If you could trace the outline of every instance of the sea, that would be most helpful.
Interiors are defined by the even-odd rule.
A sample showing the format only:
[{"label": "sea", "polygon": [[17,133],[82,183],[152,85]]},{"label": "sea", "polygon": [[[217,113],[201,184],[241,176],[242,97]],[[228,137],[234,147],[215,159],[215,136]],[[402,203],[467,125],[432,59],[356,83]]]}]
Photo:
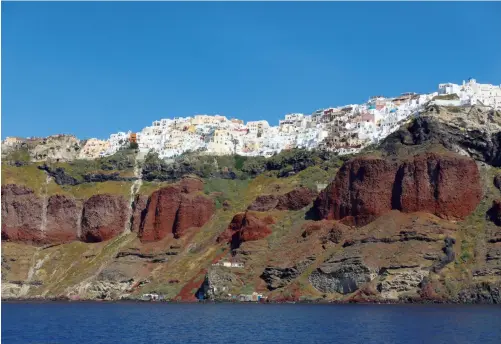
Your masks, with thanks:
[{"label": "sea", "polygon": [[461,305],[364,305],[356,304],[342,305],[318,304],[206,304],[74,302],[1,302],[1,335],[3,344],[41,344],[58,343],[67,344],[76,343],[80,344],[201,343],[338,343],[347,344],[362,343],[366,344],[379,343],[464,343],[501,344],[501,306]]}]

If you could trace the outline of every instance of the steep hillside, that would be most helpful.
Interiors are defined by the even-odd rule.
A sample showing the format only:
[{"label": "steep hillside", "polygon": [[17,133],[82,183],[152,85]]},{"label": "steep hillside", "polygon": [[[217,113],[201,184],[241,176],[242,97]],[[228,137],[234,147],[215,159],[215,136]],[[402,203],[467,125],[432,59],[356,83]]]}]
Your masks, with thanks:
[{"label": "steep hillside", "polygon": [[[239,294],[263,293],[271,300],[301,300],[399,302],[422,301],[492,303],[501,303],[501,202],[498,142],[501,114],[487,109],[430,107],[421,117],[412,120],[380,144],[350,159],[319,152],[289,151],[273,158],[211,157],[184,156],[171,165],[153,155],[141,158],[132,150],[106,160],[41,163],[2,163],[2,298],[136,299],[147,293],[156,293],[173,300],[193,301],[198,298],[230,299]],[[214,263],[223,261],[234,262],[233,267]]]}]

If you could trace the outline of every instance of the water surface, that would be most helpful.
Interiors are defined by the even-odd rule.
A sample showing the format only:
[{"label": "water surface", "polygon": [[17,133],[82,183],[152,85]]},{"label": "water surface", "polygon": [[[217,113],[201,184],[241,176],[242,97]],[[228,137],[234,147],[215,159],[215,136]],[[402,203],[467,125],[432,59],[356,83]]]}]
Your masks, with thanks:
[{"label": "water surface", "polygon": [[51,343],[111,344],[170,343],[340,343],[346,344],[359,343],[484,343],[501,343],[501,306],[413,305],[337,305],[283,304],[177,304],[155,303],[51,303],[2,303],[2,343],[32,344]]}]

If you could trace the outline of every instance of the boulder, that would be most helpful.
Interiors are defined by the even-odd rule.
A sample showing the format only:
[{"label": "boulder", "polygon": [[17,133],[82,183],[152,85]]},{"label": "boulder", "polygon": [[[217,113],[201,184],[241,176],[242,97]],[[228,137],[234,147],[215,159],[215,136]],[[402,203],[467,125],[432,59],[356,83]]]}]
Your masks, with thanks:
[{"label": "boulder", "polygon": [[303,230],[302,237],[306,238],[317,232],[323,234],[325,239],[331,241],[335,243],[339,243],[343,235],[343,232],[348,228],[340,222],[326,220],[322,220],[318,221],[309,222],[303,225]]}]

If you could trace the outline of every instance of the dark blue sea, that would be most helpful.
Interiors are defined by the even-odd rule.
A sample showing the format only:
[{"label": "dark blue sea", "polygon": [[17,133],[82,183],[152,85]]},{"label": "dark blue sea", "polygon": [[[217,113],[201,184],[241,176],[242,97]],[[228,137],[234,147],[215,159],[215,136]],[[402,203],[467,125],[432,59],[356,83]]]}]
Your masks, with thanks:
[{"label": "dark blue sea", "polygon": [[93,344],[188,343],[361,343],[367,344],[378,343],[483,343],[501,344],[501,306],[401,305],[336,305],[282,304],[176,304],[154,303],[51,303],[2,303],[1,322],[2,343],[32,344],[65,343]]}]

